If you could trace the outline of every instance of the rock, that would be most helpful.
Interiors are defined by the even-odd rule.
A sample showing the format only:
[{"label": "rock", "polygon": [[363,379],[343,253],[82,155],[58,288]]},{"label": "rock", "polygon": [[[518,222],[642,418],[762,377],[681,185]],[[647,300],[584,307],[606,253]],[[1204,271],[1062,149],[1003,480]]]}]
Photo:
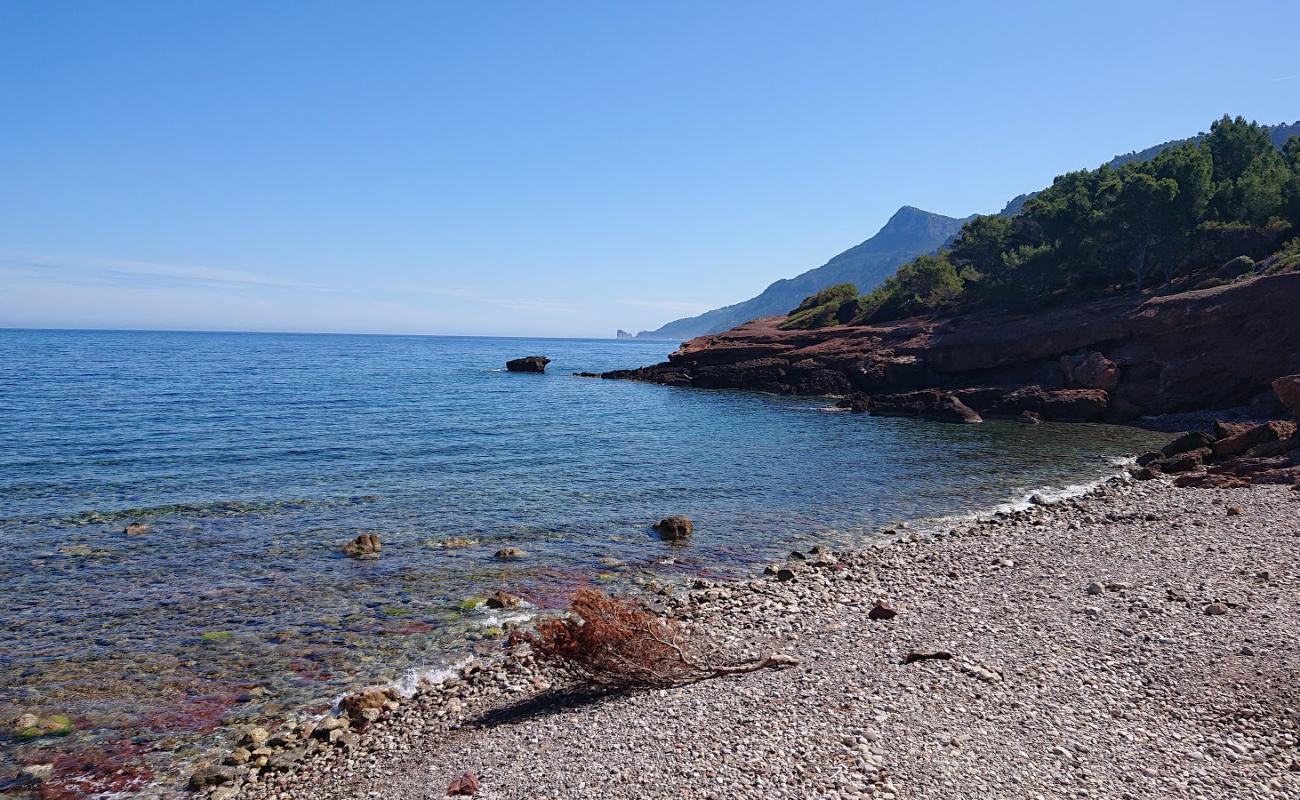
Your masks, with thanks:
[{"label": "rock", "polygon": [[129,536],[134,536],[149,534],[152,530],[148,524],[140,522],[131,522],[124,528],[124,533]]},{"label": "rock", "polygon": [[1189,432],[1178,437],[1162,448],[1161,452],[1166,459],[1189,452],[1212,447],[1215,442],[1215,438],[1204,432]]},{"label": "rock", "polygon": [[1227,609],[1225,605],[1217,602],[1213,602],[1204,607],[1204,614],[1213,616],[1214,615],[1223,615],[1227,613]]},{"label": "rock", "polygon": [[668,541],[683,541],[693,534],[693,521],[683,515],[674,515],[664,518],[653,526],[663,540]]},{"label": "rock", "polygon": [[1224,439],[1217,440],[1213,446],[1213,454],[1216,459],[1223,459],[1243,453],[1259,445],[1289,438],[1297,432],[1295,423],[1274,420],[1251,428]]},{"label": "rock", "polygon": [[227,756],[224,761],[226,765],[237,766],[245,764],[251,760],[252,756],[250,749],[240,746],[233,749]]},{"label": "rock", "polygon": [[1162,460],[1164,456],[1159,452],[1151,451],[1137,456],[1136,463],[1141,467],[1146,467]]},{"label": "rock", "polygon": [[19,774],[28,781],[35,783],[42,783],[48,780],[52,776],[55,764],[51,763],[43,763],[39,764],[31,764],[26,766],[21,769]]},{"label": "rock", "polygon": [[1220,421],[1215,421],[1214,426],[1214,436],[1215,440],[1228,438],[1244,432],[1251,429],[1254,425],[1250,423],[1239,423]]},{"label": "rock", "polygon": [[1227,516],[1239,516],[1243,513],[1243,509],[1238,506],[1229,506],[1226,510]]},{"label": "rock", "polygon": [[1287,409],[1292,416],[1300,418],[1300,373],[1277,378],[1272,383],[1272,389],[1278,401],[1283,408]]},{"label": "rock", "polygon": [[192,773],[189,782],[190,788],[197,790],[228,784],[235,780],[237,773],[233,767],[227,766],[207,766]]},{"label": "rock", "polygon": [[39,717],[33,714],[27,713],[18,717],[12,725],[14,737],[20,741],[49,737],[60,737],[69,735],[74,731],[75,727],[70,717],[62,714],[56,714]]},{"label": "rock", "polygon": [[474,795],[479,790],[479,783],[478,779],[474,773],[467,771],[461,776],[450,783],[447,788],[446,794],[450,796],[465,796]]},{"label": "rock", "polygon": [[1034,411],[1024,410],[1016,418],[1016,422],[1027,425],[1037,425],[1042,423],[1042,419],[1041,415]]},{"label": "rock", "polygon": [[339,703],[340,710],[350,718],[355,720],[361,718],[361,712],[367,709],[378,709],[383,710],[389,702],[397,699],[397,693],[389,687],[372,686],[361,690],[355,693],[345,696]]},{"label": "rock", "polygon": [[1188,594],[1185,590],[1171,588],[1166,590],[1167,599],[1177,602],[1188,603],[1190,602]]},{"label": "rock", "polygon": [[836,407],[849,410],[853,413],[866,413],[870,408],[870,399],[868,395],[860,392],[855,392],[837,402]]},{"label": "rock", "polygon": [[371,533],[367,533],[359,535],[343,546],[342,550],[349,557],[360,559],[374,559],[379,558],[382,545],[378,536]]},{"label": "rock", "polygon": [[777,581],[785,582],[792,581],[795,577],[795,572],[791,569],[787,567],[777,569],[776,574]]},{"label": "rock", "polygon": [[868,613],[869,619],[876,620],[892,620],[897,614],[896,610],[886,602],[877,600]]},{"label": "rock", "polygon": [[963,402],[953,393],[936,389],[929,389],[910,393],[871,397],[870,412],[873,416],[898,416],[917,417],[947,422],[966,423],[976,423],[983,422],[981,416]]},{"label": "rock", "polygon": [[1092,352],[1078,360],[1072,360],[1068,373],[1071,384],[1078,388],[1104,390],[1108,392],[1114,389],[1119,382],[1120,372],[1116,363],[1098,352]]},{"label": "rock", "polygon": [[500,560],[515,560],[523,558],[527,555],[524,551],[513,547],[506,547],[500,549],[494,553],[494,557]]},{"label": "rock", "polygon": [[1102,583],[1094,581],[1089,583],[1086,587],[1086,593],[1089,595],[1099,595],[1105,593],[1105,587]]},{"label": "rock", "polygon": [[449,537],[436,542],[434,546],[446,549],[455,549],[471,547],[475,545],[474,541],[461,537]]},{"label": "rock", "polygon": [[1161,471],[1167,474],[1177,474],[1189,472],[1201,469],[1212,452],[1209,448],[1203,448],[1182,453],[1174,457],[1166,459],[1158,464]]},{"label": "rock", "polygon": [[518,607],[522,601],[520,597],[501,591],[497,591],[486,599],[485,603],[487,607],[497,609],[512,609]]},{"label": "rock", "polygon": [[543,356],[528,356],[511,360],[506,363],[506,369],[511,372],[536,373],[544,373],[547,366],[551,360]]},{"label": "rock", "polygon": [[902,662],[904,665],[927,660],[949,660],[954,657],[950,652],[939,650],[932,651],[918,650],[912,650],[905,655]]},{"label": "rock", "polygon": [[270,738],[270,733],[266,728],[259,726],[255,726],[247,729],[241,739],[241,744],[251,749],[255,749],[264,745]]}]

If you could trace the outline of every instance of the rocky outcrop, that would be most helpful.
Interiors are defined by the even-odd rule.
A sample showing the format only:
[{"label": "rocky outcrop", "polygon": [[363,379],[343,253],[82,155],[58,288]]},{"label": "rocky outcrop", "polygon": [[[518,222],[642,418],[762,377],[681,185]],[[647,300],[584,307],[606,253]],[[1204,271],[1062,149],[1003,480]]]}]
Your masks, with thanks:
[{"label": "rocky outcrop", "polygon": [[674,386],[744,389],[783,394],[866,396],[872,401],[933,389],[948,393],[982,417],[1038,416],[1045,420],[1129,422],[1139,416],[1232,407],[1256,401],[1258,408],[1300,401],[1300,386],[1288,379],[1300,371],[1300,273],[1247,278],[1224,286],[1155,297],[1133,295],[1027,312],[986,311],[957,316],[909,319],[869,326],[835,326],[813,330],[781,330],[778,317],[757,320],[725,332],[686,341],[666,362],[645,368],[604,373],[602,377],[649,381]]},{"label": "rocky outcrop", "polygon": [[1279,403],[1293,416],[1300,418],[1300,375],[1288,375],[1277,379],[1272,382],[1272,388]]},{"label": "rocky outcrop", "polygon": [[874,416],[899,416],[924,418],[947,422],[968,423],[982,423],[980,415],[964,403],[953,393],[935,389],[930,389],[909,393],[871,397],[859,393],[843,400],[837,405],[857,413],[868,412]]},{"label": "rocky outcrop", "polygon": [[506,369],[511,372],[534,373],[544,373],[547,365],[552,361],[544,356],[528,356],[520,358],[514,359],[507,361]]},{"label": "rocky outcrop", "polygon": [[1229,488],[1257,484],[1279,484],[1300,486],[1300,439],[1295,422],[1274,420],[1263,424],[1242,426],[1223,423],[1216,424],[1216,435],[1193,432],[1178,437],[1159,451],[1139,456],[1135,476],[1141,479],[1150,479],[1160,474],[1177,475],[1176,485],[1205,488]]}]

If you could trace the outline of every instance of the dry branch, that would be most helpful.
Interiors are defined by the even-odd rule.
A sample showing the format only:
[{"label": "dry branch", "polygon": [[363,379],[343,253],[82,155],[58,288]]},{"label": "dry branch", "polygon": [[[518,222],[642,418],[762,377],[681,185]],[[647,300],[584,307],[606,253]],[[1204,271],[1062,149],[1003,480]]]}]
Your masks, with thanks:
[{"label": "dry branch", "polygon": [[608,689],[661,688],[678,686],[710,678],[798,664],[798,659],[785,654],[772,654],[762,659],[721,663],[714,662],[712,654],[716,649],[701,635],[677,621],[658,616],[633,600],[611,597],[595,589],[581,589],[574,593],[568,616],[539,620],[533,633],[516,633],[514,639],[529,643],[540,660],[555,663],[586,683]]}]

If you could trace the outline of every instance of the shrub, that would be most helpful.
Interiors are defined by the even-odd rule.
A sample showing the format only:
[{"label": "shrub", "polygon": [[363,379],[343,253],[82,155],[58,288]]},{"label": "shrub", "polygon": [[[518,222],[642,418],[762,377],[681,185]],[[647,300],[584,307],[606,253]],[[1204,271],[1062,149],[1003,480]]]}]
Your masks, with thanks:
[{"label": "shrub", "polygon": [[779,326],[784,329],[812,329],[849,321],[852,317],[854,310],[845,308],[855,302],[858,294],[856,287],[851,283],[843,283],[824,289],[804,299],[787,317]]},{"label": "shrub", "polygon": [[556,664],[580,681],[604,689],[664,688],[682,685],[709,678],[797,664],[797,658],[776,653],[763,659],[715,664],[716,646],[696,631],[677,621],[655,615],[636,601],[611,597],[595,589],[583,588],[573,594],[568,616],[538,621],[535,632],[515,632],[511,642],[527,642],[540,660]]}]

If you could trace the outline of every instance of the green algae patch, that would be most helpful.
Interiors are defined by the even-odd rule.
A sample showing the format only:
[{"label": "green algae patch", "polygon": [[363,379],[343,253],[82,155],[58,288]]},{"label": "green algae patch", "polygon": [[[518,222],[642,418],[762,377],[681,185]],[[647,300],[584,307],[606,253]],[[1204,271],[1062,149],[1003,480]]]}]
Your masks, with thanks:
[{"label": "green algae patch", "polygon": [[60,737],[69,735],[76,729],[68,715],[56,714],[38,719],[36,724],[20,729],[16,734],[17,739],[25,741],[45,737]]},{"label": "green algae patch", "polygon": [[210,642],[220,642],[228,640],[233,637],[233,633],[229,631],[218,630],[214,631],[206,631],[201,634],[201,639]]},{"label": "green algae patch", "polygon": [[385,616],[392,617],[405,617],[410,616],[414,613],[411,609],[395,606],[388,606],[380,610]]},{"label": "green algae patch", "polygon": [[464,599],[459,602],[457,606],[461,611],[471,611],[486,603],[486,598],[478,596],[473,596]]}]

